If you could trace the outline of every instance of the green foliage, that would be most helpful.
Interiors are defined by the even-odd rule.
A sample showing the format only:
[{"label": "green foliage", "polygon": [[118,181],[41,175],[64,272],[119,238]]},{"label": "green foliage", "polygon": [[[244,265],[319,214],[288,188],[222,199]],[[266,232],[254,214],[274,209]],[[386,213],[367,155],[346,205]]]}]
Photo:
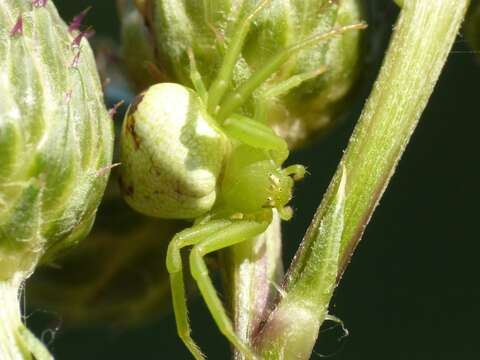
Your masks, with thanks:
[{"label": "green foliage", "polygon": [[[429,98],[468,5],[468,0],[401,1],[402,11],[384,66],[338,169],[284,281],[272,311],[265,306],[272,288],[270,281],[281,273],[279,221],[272,225],[278,213],[284,221],[291,217],[290,201],[294,182],[304,176],[305,170],[300,164],[282,168],[289,153],[287,143],[271,129],[271,125],[292,144],[300,143],[317,129],[308,119],[310,113],[317,120],[326,114],[329,124],[337,106],[356,78],[359,36],[332,38],[362,25],[338,27],[343,15],[358,14],[357,1],[323,1],[318,9],[313,1],[223,1],[183,2],[152,0],[136,0],[140,12],[135,12],[132,1],[124,0],[124,31],[126,64],[130,71],[139,70],[133,80],[137,86],[148,89],[133,102],[122,129],[122,191],[132,207],[150,216],[193,220],[191,228],[182,222],[146,220],[131,214],[119,229],[126,236],[112,235],[113,224],[99,231],[99,244],[90,243],[62,261],[62,267],[76,269],[91,259],[90,273],[69,288],[72,271],[53,275],[47,270],[43,297],[65,290],[64,305],[72,298],[73,317],[87,319],[85,304],[92,304],[108,318],[146,309],[156,301],[138,301],[138,292],[126,295],[123,280],[128,279],[128,266],[141,264],[151,250],[165,256],[165,242],[169,242],[166,258],[179,336],[197,360],[205,357],[190,336],[181,250],[190,246],[189,269],[220,331],[236,349],[235,358],[309,359],[322,322],[328,318],[329,303],[338,280],[389,180]],[[109,127],[102,128],[105,110],[99,104],[100,124],[83,119],[101,91],[94,91],[94,100],[87,93],[81,69],[82,34],[60,50],[59,60],[53,56],[32,62],[34,71],[17,72],[8,60],[31,67],[23,58],[37,50],[27,40],[22,59],[7,55],[6,68],[13,83],[0,114],[0,160],[6,164],[0,171],[0,206],[0,232],[0,279],[0,357],[44,360],[52,358],[21,323],[17,297],[19,284],[29,274],[42,254],[45,262],[89,231],[99,196],[104,187],[110,147],[93,141],[95,129],[105,136]],[[209,276],[206,255],[222,250],[227,281],[234,279],[228,289],[233,317],[225,310]],[[44,2],[38,0],[10,25],[8,48],[15,48],[14,40],[29,34],[27,11],[43,11]],[[63,104],[44,100],[57,90],[66,96],[66,123],[51,122]],[[74,55],[68,68],[81,74],[74,84],[58,68],[66,59],[65,53]],[[152,292],[154,300],[164,301],[165,283]],[[269,240],[276,245],[258,258],[256,251]],[[264,262],[268,275],[255,282],[260,268],[251,264]],[[74,99],[75,84],[82,88],[86,103]],[[148,87],[152,77],[157,80],[171,79],[181,84],[165,83]],[[152,243],[152,232],[161,231],[159,247]],[[37,117],[42,121],[30,121],[22,128],[23,118]],[[58,30],[55,23],[51,29],[41,28],[49,34]],[[237,315],[247,307],[249,313],[242,319]],[[86,156],[82,146],[96,148]],[[271,240],[265,232],[276,226]],[[159,283],[167,278],[160,267]],[[345,60],[348,68],[333,68]],[[19,89],[34,89],[19,96]],[[102,262],[101,256],[109,256],[112,261]],[[69,109],[71,102],[83,109]],[[128,241],[138,239],[134,247]],[[84,190],[89,183],[94,190]],[[112,258],[110,249],[118,250]],[[117,301],[124,294],[125,302]]]}]

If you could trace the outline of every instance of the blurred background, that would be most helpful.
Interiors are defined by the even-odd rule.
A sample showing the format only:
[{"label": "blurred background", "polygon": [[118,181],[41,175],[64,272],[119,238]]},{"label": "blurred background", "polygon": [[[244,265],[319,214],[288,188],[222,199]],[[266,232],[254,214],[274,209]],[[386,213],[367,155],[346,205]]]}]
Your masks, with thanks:
[{"label": "blurred background", "polygon": [[[436,89],[394,177],[373,217],[332,301],[331,313],[342,320],[350,334],[344,338],[342,328],[332,323],[324,324],[313,358],[349,359],[473,359],[480,355],[477,325],[480,321],[480,287],[478,283],[480,239],[478,221],[480,198],[479,144],[480,124],[478,113],[478,85],[480,81],[480,65],[460,35]],[[49,344],[49,347],[58,360],[97,359],[190,359],[177,335],[173,315],[161,316],[142,327],[118,330],[95,327],[72,329],[62,322],[62,315],[30,307],[27,323]],[[293,205],[296,210],[294,219],[284,227],[285,264],[289,263],[338,163],[379,67],[378,59],[365,76],[361,91],[347,119],[324,139],[293,154],[290,161],[307,165],[310,175],[297,186]],[[113,0],[93,1],[81,0],[73,1],[57,0],[56,4],[66,22],[89,5],[94,5],[84,23],[92,24],[96,31],[96,38],[107,37],[119,41],[119,25]],[[191,302],[191,317],[194,337],[211,359],[229,359],[229,349],[214,325],[202,301],[198,300]],[[397,11],[393,5],[383,7],[376,20],[383,22],[385,31],[378,43],[378,54],[383,54]],[[128,96],[119,92],[111,97]],[[118,99],[108,99],[112,103]]]}]

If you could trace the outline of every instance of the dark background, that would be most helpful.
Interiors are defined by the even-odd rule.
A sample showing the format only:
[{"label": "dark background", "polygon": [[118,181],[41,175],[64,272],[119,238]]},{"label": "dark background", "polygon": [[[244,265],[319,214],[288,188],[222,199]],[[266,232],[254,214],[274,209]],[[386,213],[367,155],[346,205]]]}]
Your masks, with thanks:
[{"label": "dark background", "polygon": [[[480,290],[477,267],[479,250],[478,215],[480,173],[478,169],[479,120],[478,111],[479,99],[480,67],[463,39],[459,37],[429,104],[392,180],[332,301],[332,313],[343,320],[351,335],[341,340],[342,330],[327,323],[323,328],[313,358],[328,357],[335,359],[474,359],[480,356],[477,325],[480,321]],[[190,359],[177,336],[173,316],[166,316],[142,328],[119,332],[98,328],[70,330],[60,326],[49,346],[58,360],[95,359]],[[296,217],[285,228],[285,252],[286,262],[292,256],[332,175],[362,107],[377,69],[375,66],[367,78],[362,93],[347,120],[327,138],[293,155],[291,161],[306,164],[311,174],[297,188],[294,202]],[[93,1],[78,1],[56,0],[57,6],[66,21],[90,4],[94,5],[86,21],[94,26],[98,34],[118,38],[118,27],[113,0]],[[218,332],[202,302],[198,300],[192,304],[193,335],[211,359],[229,359],[228,345]],[[396,13],[393,7],[383,9],[380,15],[390,30]],[[36,323],[38,335],[45,328]],[[30,322],[35,326],[35,315]]]}]

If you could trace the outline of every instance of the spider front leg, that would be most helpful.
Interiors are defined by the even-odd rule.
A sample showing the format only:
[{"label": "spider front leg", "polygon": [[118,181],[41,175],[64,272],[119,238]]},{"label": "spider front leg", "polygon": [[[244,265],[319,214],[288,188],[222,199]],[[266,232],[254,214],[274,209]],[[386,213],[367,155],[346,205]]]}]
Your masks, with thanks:
[{"label": "spider front leg", "polygon": [[224,336],[241,352],[249,359],[256,359],[250,348],[239,339],[235,332],[232,324],[209,276],[208,270],[203,257],[208,254],[253,238],[261,233],[265,232],[271,221],[272,214],[271,210],[264,210],[261,215],[267,215],[260,219],[250,220],[232,220],[229,225],[204,238],[201,242],[194,246],[190,255],[190,268],[193,277],[196,281],[202,295],[217,325]]},{"label": "spider front leg", "polygon": [[178,334],[184,343],[196,360],[200,360],[204,359],[204,355],[191,337],[191,329],[189,323],[183,271],[183,266],[180,251],[183,247],[194,245],[218,231],[228,226],[231,222],[227,221],[217,220],[201,225],[197,225],[184,230],[176,235],[172,240],[169,245],[166,258],[166,264],[170,279],[172,295],[172,299]]}]

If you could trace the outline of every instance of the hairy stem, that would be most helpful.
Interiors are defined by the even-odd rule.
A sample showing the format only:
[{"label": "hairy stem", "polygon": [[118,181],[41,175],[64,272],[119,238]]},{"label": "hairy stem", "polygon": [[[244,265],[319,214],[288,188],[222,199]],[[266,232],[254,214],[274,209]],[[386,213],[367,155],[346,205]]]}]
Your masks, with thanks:
[{"label": "hairy stem", "polygon": [[19,298],[20,281],[0,281],[0,359],[5,360],[53,360],[53,358],[48,352],[40,341],[35,338],[29,331],[22,322],[20,309]]},{"label": "hairy stem", "polygon": [[[317,311],[309,311],[312,316],[325,316],[321,309],[328,308],[329,297],[318,297],[317,289],[301,285],[310,284],[327,289],[336,285],[346,267],[388,183],[428,101],[458,31],[468,5],[469,0],[405,0],[381,71],[363,111],[339,166],[306,234],[287,275],[284,286],[287,296],[279,301],[276,309],[282,309],[281,316],[275,316],[278,311],[272,313],[258,339],[259,351],[265,354],[275,354],[272,358],[284,358],[281,346],[290,335],[282,329],[288,329],[289,323],[298,322],[297,318],[283,319],[289,314],[290,290],[302,301],[294,301],[295,310],[304,303],[306,311],[313,303]],[[324,277],[321,259],[325,259],[326,244],[335,238],[321,234],[330,234],[329,226],[339,226],[334,220],[324,226],[334,204],[338,203],[338,188],[345,173],[347,177],[343,214],[343,228],[341,235],[337,276],[328,284],[316,281]],[[313,347],[311,338],[292,335],[297,347]],[[318,324],[311,319],[311,329],[302,328],[304,333],[318,332]],[[301,294],[295,289],[302,289]]]},{"label": "hairy stem", "polygon": [[[264,234],[245,242],[239,244],[224,251],[223,256],[224,286],[228,291],[227,295],[230,311],[234,320],[235,331],[245,344],[251,345],[255,330],[258,328],[260,321],[264,318],[270,303],[277,291],[275,287],[279,284],[283,276],[283,268],[281,256],[281,220],[275,211],[272,223]],[[233,360],[245,360],[246,356],[233,348]]]},{"label": "hairy stem", "polygon": [[[470,0],[438,0],[434,1],[412,0],[404,0],[401,14],[379,76],[354,132],[341,163],[346,169],[349,176],[345,214],[345,228],[342,238],[339,278],[345,269],[379,200],[383,194],[410,139],[437,81],[458,32]],[[338,169],[332,182],[337,182],[342,172]],[[325,202],[334,195],[329,188],[325,198]]]}]

